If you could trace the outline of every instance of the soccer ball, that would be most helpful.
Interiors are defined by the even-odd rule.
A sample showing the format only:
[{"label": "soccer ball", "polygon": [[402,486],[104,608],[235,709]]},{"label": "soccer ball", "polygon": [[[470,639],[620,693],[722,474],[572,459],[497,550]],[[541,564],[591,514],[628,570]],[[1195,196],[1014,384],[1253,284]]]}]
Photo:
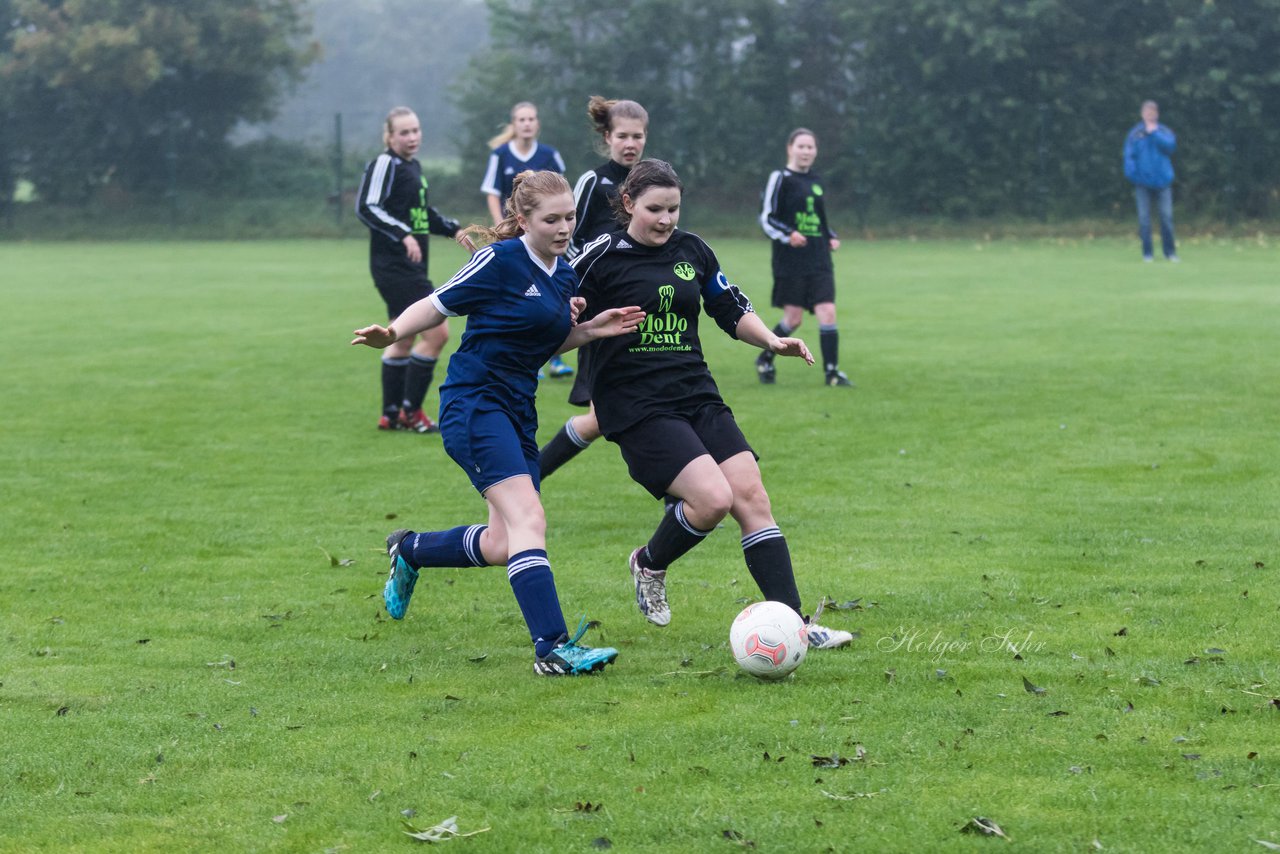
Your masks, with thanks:
[{"label": "soccer ball", "polygon": [[779,680],[790,674],[803,662],[808,650],[808,639],[805,625],[801,617],[788,606],[773,600],[749,605],[738,614],[731,627],[730,642],[732,652],[737,662],[747,673],[765,680]]}]

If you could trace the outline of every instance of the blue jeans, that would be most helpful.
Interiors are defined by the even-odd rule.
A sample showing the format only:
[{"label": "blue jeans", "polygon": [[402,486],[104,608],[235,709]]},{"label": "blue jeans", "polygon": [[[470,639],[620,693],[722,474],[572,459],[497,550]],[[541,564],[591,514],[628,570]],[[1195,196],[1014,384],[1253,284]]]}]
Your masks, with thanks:
[{"label": "blue jeans", "polygon": [[1162,250],[1166,258],[1174,256],[1176,252],[1173,228],[1173,207],[1171,187],[1156,189],[1138,186],[1135,190],[1138,216],[1139,233],[1144,257],[1151,257],[1153,253],[1151,230],[1151,208],[1154,200],[1156,204],[1160,221]]}]

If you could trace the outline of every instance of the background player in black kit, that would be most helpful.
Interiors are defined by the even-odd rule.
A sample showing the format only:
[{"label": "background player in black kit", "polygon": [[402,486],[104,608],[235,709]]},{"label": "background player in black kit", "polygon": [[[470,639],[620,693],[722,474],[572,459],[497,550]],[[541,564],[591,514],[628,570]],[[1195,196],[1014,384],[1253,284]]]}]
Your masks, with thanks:
[{"label": "background player in black kit", "polygon": [[[427,182],[415,157],[421,143],[421,127],[417,116],[408,107],[394,107],[386,118],[383,136],[387,149],[367,165],[356,200],[356,215],[370,229],[370,271],[392,321],[409,306],[428,295],[434,290],[428,276],[428,233],[454,237],[459,229],[458,222],[444,217],[427,203]],[[442,324],[419,335],[396,342],[387,348],[381,359],[382,413],[377,427],[385,430],[406,429],[421,433],[438,432],[435,423],[421,410],[437,361],[448,338],[448,328]]]},{"label": "background player in black kit", "polygon": [[[607,100],[600,96],[592,96],[588,103],[587,112],[594,130],[601,136],[604,151],[610,157],[606,162],[582,174],[574,187],[577,219],[569,257],[579,254],[585,245],[601,235],[621,228],[613,207],[619,187],[642,156],[647,139],[648,115],[643,106],[631,100]],[[545,478],[588,446],[601,435],[590,397],[588,378],[589,356],[581,350],[578,357],[579,370],[569,397],[570,404],[590,407],[587,413],[571,417],[540,451],[541,476]]]},{"label": "background player in black kit", "polygon": [[[629,563],[638,607],[650,622],[663,627],[672,619],[665,588],[667,566],[704,539],[727,514],[740,525],[745,563],[766,599],[782,602],[802,614],[787,542],[775,522],[754,453],[720,395],[701,351],[698,327],[701,308],[730,336],[775,354],[814,360],[802,340],[777,336],[757,317],[748,299],[726,279],[712,250],[698,236],[677,229],[683,187],[669,163],[645,159],[635,166],[621,188],[617,208],[627,230],[601,236],[573,261],[586,305],[581,321],[614,307],[641,306],[647,315],[635,332],[590,344],[592,397],[603,434],[620,448],[632,478],[659,499],[668,494],[678,499],[665,515],[646,545],[632,552]],[[808,636],[811,647],[831,648],[851,642],[850,633],[825,628],[809,620]]]},{"label": "background player in black kit", "polygon": [[[764,195],[760,221],[765,233],[772,241],[773,305],[784,309],[783,319],[773,329],[778,336],[790,336],[802,323],[805,309],[814,312],[819,324],[821,354],[826,384],[837,387],[854,385],[839,368],[839,338],[836,322],[834,273],[831,255],[841,245],[827,219],[821,182],[811,167],[817,155],[816,136],[806,128],[793,130],[787,140],[787,168],[771,173]],[[773,354],[766,351],[756,359],[759,381],[772,385],[777,378]]]}]

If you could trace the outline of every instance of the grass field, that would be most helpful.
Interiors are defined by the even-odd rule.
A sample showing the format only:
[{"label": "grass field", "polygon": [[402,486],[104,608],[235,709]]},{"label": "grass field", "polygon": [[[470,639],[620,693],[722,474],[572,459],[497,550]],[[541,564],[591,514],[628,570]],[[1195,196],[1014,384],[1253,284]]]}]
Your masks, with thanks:
[{"label": "grass field", "polygon": [[[462,851],[985,851],[1007,843],[961,830],[977,816],[996,822],[1022,851],[1262,850],[1280,845],[1280,536],[1278,250],[1260,240],[1185,242],[1182,265],[1142,265],[1133,241],[849,242],[838,267],[844,362],[858,389],[825,389],[818,369],[784,363],[775,388],[756,383],[750,350],[707,327],[708,358],[760,461],[806,597],[845,603],[824,621],[859,634],[851,650],[813,654],[792,679],[768,685],[738,674],[726,647],[730,618],[756,593],[732,528],[719,531],[671,571],[672,626],[657,630],[634,611],[624,559],[649,533],[661,509],[628,480],[615,447],[601,442],[545,483],[550,552],[566,614],[601,621],[587,639],[620,648],[618,664],[594,679],[535,679],[528,639],[501,568],[424,574],[407,620],[392,624],[380,610],[384,534],[393,527],[438,528],[482,520],[482,503],[433,436],[377,433],[377,355],[346,346],[351,328],[380,317],[361,242],[0,245],[2,427],[0,431],[0,851],[389,851],[420,845],[401,833],[404,813],[420,828],[456,814]],[[716,249],[769,322],[767,245],[725,240]],[[543,439],[570,414],[564,382],[543,383]],[[433,259],[437,281],[462,262],[462,253],[439,241]]]}]

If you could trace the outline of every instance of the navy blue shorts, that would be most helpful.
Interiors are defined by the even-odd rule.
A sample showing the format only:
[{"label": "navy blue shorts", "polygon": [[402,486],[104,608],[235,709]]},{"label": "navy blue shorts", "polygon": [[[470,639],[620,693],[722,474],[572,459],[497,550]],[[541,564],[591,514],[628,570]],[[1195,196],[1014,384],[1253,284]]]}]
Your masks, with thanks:
[{"label": "navy blue shorts", "polygon": [[709,454],[718,465],[743,451],[754,453],[727,406],[721,403],[704,405],[688,417],[665,415],[648,418],[609,438],[619,446],[632,479],[656,498],[663,498],[671,484],[684,468],[697,457]]},{"label": "navy blue shorts", "polygon": [[539,448],[536,442],[536,424],[518,424],[509,412],[492,408],[477,409],[461,405],[451,405],[441,412],[440,425],[445,451],[466,473],[477,490],[482,494],[491,486],[517,476],[531,476],[535,490],[540,490]]}]

